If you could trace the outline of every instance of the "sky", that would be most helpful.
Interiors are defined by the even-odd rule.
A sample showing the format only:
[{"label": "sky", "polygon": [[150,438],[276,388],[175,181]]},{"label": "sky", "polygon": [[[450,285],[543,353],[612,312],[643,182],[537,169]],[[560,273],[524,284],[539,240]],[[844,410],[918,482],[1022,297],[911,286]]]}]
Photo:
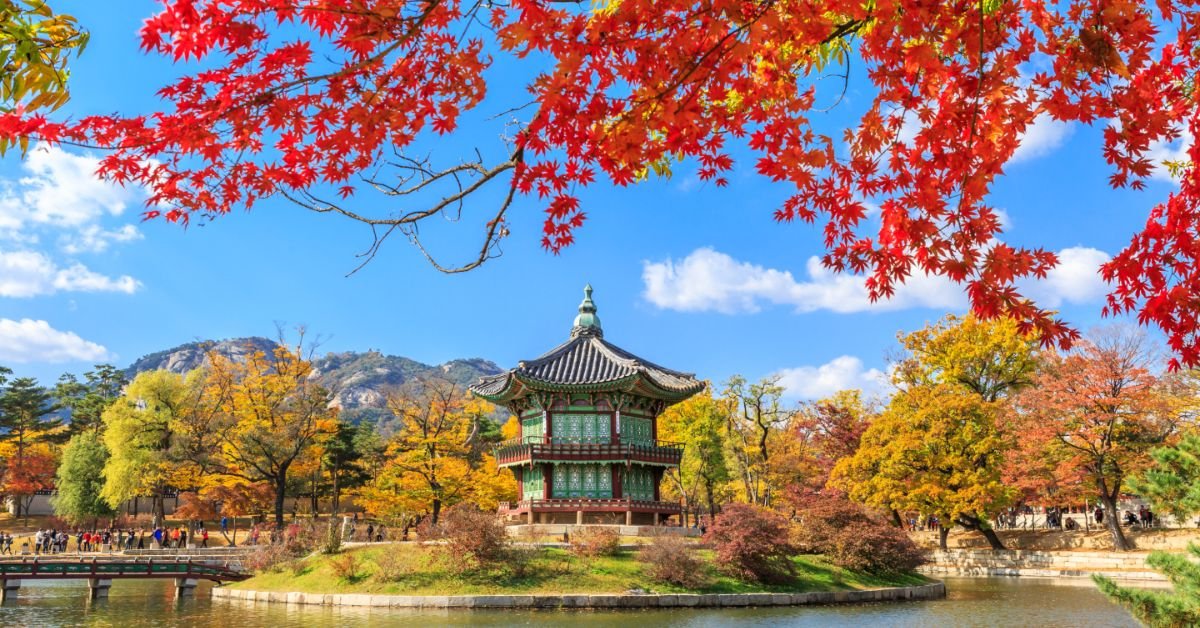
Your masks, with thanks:
[{"label": "sky", "polygon": [[[23,159],[12,152],[0,162],[0,364],[50,383],[64,372],[82,372],[99,361],[125,366],[145,354],[200,339],[275,335],[277,327],[304,325],[322,352],[373,349],[434,364],[457,358],[483,357],[508,368],[565,340],[585,284],[591,282],[607,339],[649,360],[720,383],[735,373],[754,379],[777,374],[790,399],[814,399],[846,387],[883,391],[889,357],[897,352],[896,335],[967,308],[962,288],[939,278],[916,277],[890,301],[870,303],[860,277],[833,274],[817,262],[823,251],[819,226],[776,223],[771,216],[789,190],[753,173],[753,155],[741,153],[727,189],[703,183],[683,166],[672,176],[621,189],[599,181],[580,195],[589,217],[575,244],[556,256],[540,248],[541,208],[536,199],[518,199],[502,256],[467,274],[445,275],[429,266],[416,249],[400,238],[388,241],[375,259],[353,274],[371,237],[361,226],[276,199],[186,229],[160,221],[141,221],[145,193],[108,184],[95,176],[96,152],[39,145]],[[1046,280],[1025,286],[1030,294],[1083,331],[1113,322],[1100,316],[1106,288],[1096,268],[1126,244],[1151,207],[1165,198],[1174,184],[1160,172],[1143,191],[1111,190],[1101,152],[1101,128],[1041,119],[1032,127],[989,200],[1004,213],[1005,241],[1059,251],[1062,263]],[[72,63],[72,99],[64,114],[143,113],[162,107],[154,92],[172,77],[197,67],[145,55],[138,50],[137,28],[157,5],[149,0],[102,1],[60,0],[55,9],[76,15],[93,35],[87,51]],[[438,225],[428,232],[429,243],[452,261],[476,244],[481,232],[469,222],[487,212],[485,195],[478,206],[467,205],[464,224]],[[424,145],[453,156],[496,145],[500,131],[482,124]],[[868,86],[852,82],[843,102],[820,123],[834,133],[870,101]],[[494,76],[518,85],[523,70],[501,63]],[[505,105],[485,103],[480,121],[504,111]],[[363,197],[368,210],[388,211],[383,199]],[[1179,145],[1154,148],[1164,160],[1179,151]]]}]

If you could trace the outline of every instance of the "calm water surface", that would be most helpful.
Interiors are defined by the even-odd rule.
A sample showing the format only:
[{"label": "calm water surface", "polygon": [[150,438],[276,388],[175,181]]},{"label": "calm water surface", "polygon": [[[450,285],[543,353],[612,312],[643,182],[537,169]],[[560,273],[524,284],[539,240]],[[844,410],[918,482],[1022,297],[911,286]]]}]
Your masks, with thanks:
[{"label": "calm water surface", "polygon": [[1088,581],[1004,578],[964,579],[949,578],[947,599],[938,601],[851,606],[708,610],[552,611],[425,611],[336,609],[272,605],[208,599],[208,584],[202,584],[195,598],[175,602],[170,581],[115,581],[109,599],[89,603],[83,581],[43,582],[22,587],[18,600],[0,607],[0,627],[112,626],[121,628],[171,626],[242,628],[265,626],[272,628],[354,626],[583,626],[589,628],[628,628],[632,626],[707,627],[827,627],[846,626],[1047,628],[1071,625],[1090,628],[1137,626],[1122,609],[1109,603]]}]

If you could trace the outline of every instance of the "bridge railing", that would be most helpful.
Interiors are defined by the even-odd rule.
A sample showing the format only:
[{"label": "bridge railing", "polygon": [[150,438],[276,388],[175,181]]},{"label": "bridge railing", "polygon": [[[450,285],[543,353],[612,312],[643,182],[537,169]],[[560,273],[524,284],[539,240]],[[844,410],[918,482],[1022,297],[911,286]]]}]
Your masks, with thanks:
[{"label": "bridge railing", "polygon": [[218,582],[237,581],[249,578],[250,574],[226,566],[203,562],[183,561],[145,560],[81,559],[75,561],[31,559],[0,561],[0,579],[85,579],[96,578],[119,579],[156,578],[179,578],[206,579]]}]

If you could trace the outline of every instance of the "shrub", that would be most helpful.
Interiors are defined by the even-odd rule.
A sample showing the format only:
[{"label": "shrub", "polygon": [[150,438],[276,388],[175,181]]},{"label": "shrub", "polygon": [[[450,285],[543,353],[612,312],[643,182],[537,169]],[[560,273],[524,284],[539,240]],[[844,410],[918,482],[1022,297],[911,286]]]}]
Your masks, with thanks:
[{"label": "shrub", "polygon": [[537,571],[537,565],[536,560],[543,554],[539,547],[530,545],[518,546],[513,545],[506,551],[503,564],[510,577],[521,579],[533,576]]},{"label": "shrub", "polygon": [[330,561],[331,568],[335,575],[341,580],[347,582],[355,582],[359,577],[360,566],[356,554],[352,553],[346,553],[333,558]]},{"label": "shrub", "polygon": [[427,517],[423,518],[415,527],[415,532],[418,538],[422,541],[426,541],[437,540],[445,538],[445,515],[443,515],[442,521],[438,523],[433,523],[431,518]]},{"label": "shrub", "polygon": [[310,567],[309,561],[305,559],[301,558],[299,559],[295,559],[287,563],[286,564],[292,576],[297,577],[306,573]]},{"label": "shrub", "polygon": [[701,586],[706,582],[705,563],[693,550],[690,543],[681,537],[673,535],[660,535],[639,550],[639,559],[645,565],[646,573],[656,581],[693,589]]},{"label": "shrub", "polygon": [[447,549],[453,559],[453,563],[463,569],[487,566],[501,561],[509,544],[508,535],[503,524],[494,513],[481,511],[472,504],[463,503],[453,506],[444,512],[441,522]]},{"label": "shrub", "polygon": [[747,504],[731,504],[724,507],[705,535],[705,539],[714,549],[718,563],[723,571],[744,580],[762,582],[781,582],[794,574],[795,567],[791,559],[794,549],[789,536],[788,522],[782,515],[761,507]]},{"label": "shrub", "polygon": [[385,550],[377,552],[374,559],[377,567],[376,578],[388,582],[396,582],[401,581],[417,572],[421,565],[421,561],[425,556],[421,547],[413,545],[408,552]]},{"label": "shrub", "polygon": [[296,557],[282,544],[267,544],[258,546],[243,559],[243,565],[251,571],[259,573],[266,572],[277,572],[281,570],[283,565]]},{"label": "shrub", "polygon": [[911,571],[926,561],[924,554],[904,531],[870,514],[863,508],[838,495],[820,495],[807,500],[800,511],[800,519],[794,530],[794,538],[799,550],[808,553],[822,554],[834,564],[847,569],[879,573]]},{"label": "shrub", "polygon": [[616,529],[601,527],[586,527],[572,533],[569,538],[569,549],[571,553],[579,557],[614,556],[620,552],[620,535]]}]

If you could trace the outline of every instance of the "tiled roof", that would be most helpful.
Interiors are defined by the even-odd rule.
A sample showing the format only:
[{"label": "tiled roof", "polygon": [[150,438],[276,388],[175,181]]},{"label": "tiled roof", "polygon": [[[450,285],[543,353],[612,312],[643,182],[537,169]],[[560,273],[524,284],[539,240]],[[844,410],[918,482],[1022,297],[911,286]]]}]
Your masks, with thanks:
[{"label": "tiled roof", "polygon": [[508,387],[510,378],[514,376],[535,389],[539,383],[561,386],[590,386],[618,381],[639,375],[655,386],[667,392],[688,396],[702,390],[705,385],[690,374],[671,370],[642,359],[606,341],[598,334],[576,332],[571,339],[536,359],[523,362],[507,373],[482,378],[470,389],[483,396],[493,396],[501,393]]},{"label": "tiled roof", "polygon": [[705,385],[690,374],[668,369],[642,359],[604,340],[602,331],[591,296],[592,290],[590,285],[585,288],[585,296],[569,340],[536,359],[522,362],[509,372],[482,378],[470,389],[478,395],[491,398],[507,395],[515,378],[526,387],[536,389],[541,385],[555,388],[581,386],[591,387],[630,380],[639,377],[675,400],[683,399],[702,390]]}]

